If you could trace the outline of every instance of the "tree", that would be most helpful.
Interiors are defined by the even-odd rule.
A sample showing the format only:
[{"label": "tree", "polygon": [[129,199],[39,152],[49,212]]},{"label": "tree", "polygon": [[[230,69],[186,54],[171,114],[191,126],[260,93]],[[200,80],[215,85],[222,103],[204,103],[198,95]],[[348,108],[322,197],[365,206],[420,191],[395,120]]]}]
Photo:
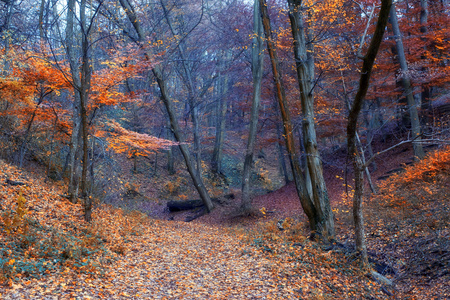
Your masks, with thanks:
[{"label": "tree", "polygon": [[358,152],[356,145],[356,134],[358,118],[360,112],[369,87],[369,83],[374,63],[383,38],[384,33],[387,23],[392,3],[392,0],[382,0],[381,8],[378,17],[376,28],[367,51],[363,59],[363,65],[362,65],[358,91],[352,104],[348,119],[347,130],[347,151],[353,165],[355,181],[355,190],[353,200],[353,215],[355,227],[356,243],[356,250],[361,256],[361,260],[365,266],[368,264],[367,250],[364,233],[364,222],[362,208],[364,175],[363,174],[365,167]]},{"label": "tree", "polygon": [[412,87],[407,63],[400,30],[397,17],[396,8],[395,4],[391,5],[390,18],[390,23],[391,23],[395,39],[396,47],[396,52],[398,60],[401,70],[401,79],[404,90],[404,93],[407,100],[407,105],[408,109],[409,117],[411,124],[412,139],[414,139],[413,145],[414,153],[415,157],[422,160],[425,154],[421,142],[421,130],[420,121],[417,108],[414,100]]},{"label": "tree", "polygon": [[[315,218],[320,226],[319,228],[325,232],[329,237],[333,238],[335,234],[334,229],[334,222],[327,190],[323,174],[322,165],[318,149],[316,136],[314,112],[313,81],[313,73],[314,63],[312,60],[312,49],[307,49],[304,24],[301,13],[301,0],[288,0],[289,6],[289,14],[294,44],[294,51],[302,111],[303,143],[305,147],[307,166],[306,172],[309,172],[309,178],[312,188],[312,197],[316,212]],[[306,55],[309,51],[310,55]]]},{"label": "tree", "polygon": [[[260,4],[262,20],[267,41],[267,45],[272,67],[272,71],[276,89],[276,93],[283,121],[285,140],[295,183],[298,195],[303,209],[308,218],[311,229],[313,233],[325,234],[329,238],[334,238],[334,227],[327,227],[327,225],[334,225],[322,217],[328,218],[328,216],[320,215],[317,210],[321,208],[315,206],[311,196],[308,192],[305,179],[300,167],[296,152],[291,119],[288,105],[286,99],[286,94],[282,77],[280,73],[280,66],[274,42],[266,1],[260,0]],[[313,182],[313,185],[317,183]]]},{"label": "tree", "polygon": [[[68,4],[66,34],[66,50],[69,63],[74,93],[74,107],[73,126],[70,158],[71,176],[68,191],[69,198],[74,202],[78,196],[78,167],[81,162],[82,166],[80,180],[81,196],[84,201],[84,211],[86,221],[91,221],[92,207],[92,198],[88,194],[88,180],[87,176],[89,163],[88,154],[89,132],[88,134],[87,108],[91,86],[91,78],[92,70],[90,52],[91,45],[90,40],[90,35],[93,28],[95,18],[97,15],[102,4],[101,1],[97,6],[92,13],[89,24],[86,14],[86,0],[80,1],[79,16],[75,16],[75,0],[69,0]],[[74,19],[79,20],[80,32],[74,33]],[[74,39],[78,33],[81,37],[80,45]],[[78,46],[82,50],[78,53],[76,50]],[[78,61],[78,55],[82,57]]]},{"label": "tree", "polygon": [[[152,66],[152,72],[158,84],[160,91],[162,100],[166,108],[174,135],[179,145],[179,147],[185,160],[186,166],[196,188],[208,211],[213,210],[213,205],[210,197],[204,185],[202,178],[195,168],[187,146],[184,141],[184,137],[179,127],[176,112],[173,106],[173,103],[168,94],[166,83],[163,77],[162,71],[158,65]],[[146,41],[144,31],[143,31],[139,20],[137,17],[133,7],[129,1],[125,0],[120,0],[121,5],[124,10],[138,37],[137,43],[142,47],[146,54],[145,58],[148,60],[152,55],[151,51],[143,46]]]},{"label": "tree", "polygon": [[252,103],[248,139],[244,165],[242,184],[242,193],[241,208],[244,212],[244,213],[249,211],[251,207],[251,201],[249,193],[250,189],[250,176],[253,165],[253,160],[255,147],[257,127],[259,114],[259,110],[261,99],[261,89],[263,73],[263,37],[264,39],[263,27],[260,15],[260,4],[258,0],[254,0],[254,4],[253,23],[254,31],[252,51],[252,66],[253,86]]}]

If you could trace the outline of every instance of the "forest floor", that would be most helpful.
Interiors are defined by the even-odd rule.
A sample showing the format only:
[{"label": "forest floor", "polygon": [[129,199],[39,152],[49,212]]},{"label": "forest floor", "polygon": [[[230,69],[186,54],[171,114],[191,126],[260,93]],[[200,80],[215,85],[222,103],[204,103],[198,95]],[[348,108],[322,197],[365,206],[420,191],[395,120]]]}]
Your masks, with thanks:
[{"label": "forest floor", "polygon": [[[378,182],[382,196],[369,198],[366,205],[368,248],[375,268],[395,283],[393,287],[380,283],[359,268],[358,262],[352,253],[353,237],[350,200],[345,195],[346,190],[341,165],[345,161],[333,160],[333,165],[326,166],[328,186],[336,219],[338,245],[321,244],[309,240],[306,219],[302,213],[292,183],[271,193],[254,198],[255,214],[245,218],[236,216],[239,196],[231,202],[225,202],[211,213],[188,223],[182,221],[187,213],[170,214],[156,204],[157,215],[150,218],[140,212],[123,210],[106,205],[98,205],[91,224],[84,223],[82,205],[69,203],[63,196],[64,185],[46,181],[41,175],[22,171],[0,160],[0,265],[0,299],[449,299],[450,230],[448,225],[450,173],[450,149],[416,166],[407,166],[405,172]],[[400,166],[411,158],[411,153],[399,148],[394,156],[378,159],[378,170],[373,175],[375,179]],[[278,230],[277,223],[280,219],[285,230]]]}]

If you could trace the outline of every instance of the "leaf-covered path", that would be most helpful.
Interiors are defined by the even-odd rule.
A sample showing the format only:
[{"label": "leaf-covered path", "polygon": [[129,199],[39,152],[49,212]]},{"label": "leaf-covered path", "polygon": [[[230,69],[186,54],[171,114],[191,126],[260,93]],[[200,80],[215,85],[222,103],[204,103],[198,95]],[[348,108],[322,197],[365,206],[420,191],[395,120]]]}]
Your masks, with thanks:
[{"label": "leaf-covered path", "polygon": [[288,299],[296,295],[294,284],[287,278],[275,273],[275,267],[272,260],[259,256],[244,254],[243,246],[235,236],[217,229],[199,225],[160,221],[154,221],[149,224],[144,233],[134,237],[132,242],[128,243],[129,249],[123,249],[127,253],[118,260],[105,276],[93,279],[81,274],[73,274],[68,278],[52,276],[48,279],[25,281],[25,284],[13,284],[13,289],[3,295],[4,299],[29,299],[58,297],[58,299],[77,297],[81,299],[114,298],[181,299],[282,299]]},{"label": "leaf-covered path", "polygon": [[135,244],[126,255],[126,257],[113,272],[115,277],[111,282],[115,294],[123,292],[140,297],[156,299],[172,298],[177,299],[183,298],[187,299],[202,298],[226,299],[259,298],[275,299],[286,298],[294,295],[293,287],[285,280],[276,277],[271,271],[271,261],[260,257],[256,258],[248,255],[243,255],[242,246],[235,238],[214,228],[206,228],[201,225],[168,223],[156,221],[152,224],[148,234],[142,236],[143,242]]}]

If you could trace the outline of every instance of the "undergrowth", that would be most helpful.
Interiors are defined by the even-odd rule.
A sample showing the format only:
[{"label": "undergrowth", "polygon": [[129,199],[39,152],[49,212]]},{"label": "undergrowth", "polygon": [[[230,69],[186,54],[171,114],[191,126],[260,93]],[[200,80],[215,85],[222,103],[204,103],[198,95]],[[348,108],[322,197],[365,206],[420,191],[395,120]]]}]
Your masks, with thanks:
[{"label": "undergrowth", "polygon": [[[408,286],[417,287],[425,283],[438,286],[440,282],[448,282],[450,275],[448,271],[450,267],[450,229],[448,216],[450,215],[450,197],[449,193],[450,181],[450,147],[447,146],[430,154],[424,159],[411,165],[404,167],[404,172],[392,176],[379,184],[379,193],[371,198],[366,205],[367,231],[369,249],[374,249],[380,257],[397,270],[396,280],[404,282]],[[430,291],[429,299],[439,295],[450,294],[450,289],[446,291],[440,290]]]},{"label": "undergrowth", "polygon": [[[14,186],[4,185],[0,186],[0,284],[10,284],[16,280],[27,277],[39,278],[46,275],[61,272],[73,271],[91,276],[101,276],[114,260],[126,253],[130,241],[135,237],[141,235],[148,222],[146,216],[138,212],[128,212],[106,205],[99,206],[93,213],[93,220],[90,224],[83,221],[83,208],[81,204],[72,204],[59,195],[63,194],[52,187],[43,188],[38,181],[24,180],[24,186]],[[23,176],[20,171],[0,161],[0,178],[19,177]]]},{"label": "undergrowth", "polygon": [[69,268],[89,274],[97,273],[100,269],[99,257],[111,257],[108,249],[104,247],[104,243],[101,237],[91,234],[85,225],[82,230],[72,230],[68,228],[61,228],[58,224],[54,226],[42,225],[39,221],[28,214],[25,197],[20,193],[16,201],[15,210],[6,210],[1,214],[0,227],[2,238],[0,245],[0,281],[4,282],[27,276],[38,277],[49,273],[58,269]]},{"label": "undergrowth", "polygon": [[285,277],[286,281],[291,280],[302,284],[301,293],[309,299],[361,299],[368,295],[376,296],[376,299],[386,299],[379,284],[370,280],[359,267],[350,252],[335,248],[331,245],[314,242],[307,238],[309,231],[307,224],[293,218],[287,218],[280,220],[272,220],[265,222],[261,222],[251,229],[237,229],[241,234],[243,243],[247,246],[242,249],[241,255],[259,256],[270,261],[267,266],[277,277]]}]

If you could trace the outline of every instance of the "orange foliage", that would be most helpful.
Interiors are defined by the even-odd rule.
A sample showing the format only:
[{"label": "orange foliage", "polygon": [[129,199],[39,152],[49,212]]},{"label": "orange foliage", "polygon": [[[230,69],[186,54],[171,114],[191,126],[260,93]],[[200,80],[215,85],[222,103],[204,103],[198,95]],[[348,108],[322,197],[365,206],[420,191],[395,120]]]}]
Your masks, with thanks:
[{"label": "orange foliage", "polygon": [[108,51],[108,59],[106,59],[100,63],[104,67],[93,74],[91,84],[92,87],[90,96],[92,101],[89,108],[91,110],[106,105],[110,106],[125,102],[138,101],[138,95],[130,91],[124,93],[121,89],[121,84],[126,80],[132,78],[138,78],[141,73],[149,68],[155,62],[152,60],[141,61],[135,59],[142,56],[138,47],[131,45]]},{"label": "orange foliage", "polygon": [[[448,180],[450,173],[450,146],[444,148],[436,151],[424,159],[410,166],[405,166],[405,172],[394,175],[384,182],[379,184],[380,194],[379,198],[388,205],[403,206],[412,205],[414,201],[410,201],[413,197],[422,202],[433,195],[433,191],[443,184],[442,180]],[[404,191],[409,191],[406,195]]]},{"label": "orange foliage", "polygon": [[109,121],[108,126],[110,127],[108,131],[101,131],[99,135],[105,136],[111,149],[118,153],[122,153],[126,152],[129,156],[133,155],[138,156],[142,156],[147,155],[160,149],[166,149],[171,146],[178,145],[178,143],[168,140],[159,138],[152,136],[131,131],[123,128],[121,125],[114,121]]}]

